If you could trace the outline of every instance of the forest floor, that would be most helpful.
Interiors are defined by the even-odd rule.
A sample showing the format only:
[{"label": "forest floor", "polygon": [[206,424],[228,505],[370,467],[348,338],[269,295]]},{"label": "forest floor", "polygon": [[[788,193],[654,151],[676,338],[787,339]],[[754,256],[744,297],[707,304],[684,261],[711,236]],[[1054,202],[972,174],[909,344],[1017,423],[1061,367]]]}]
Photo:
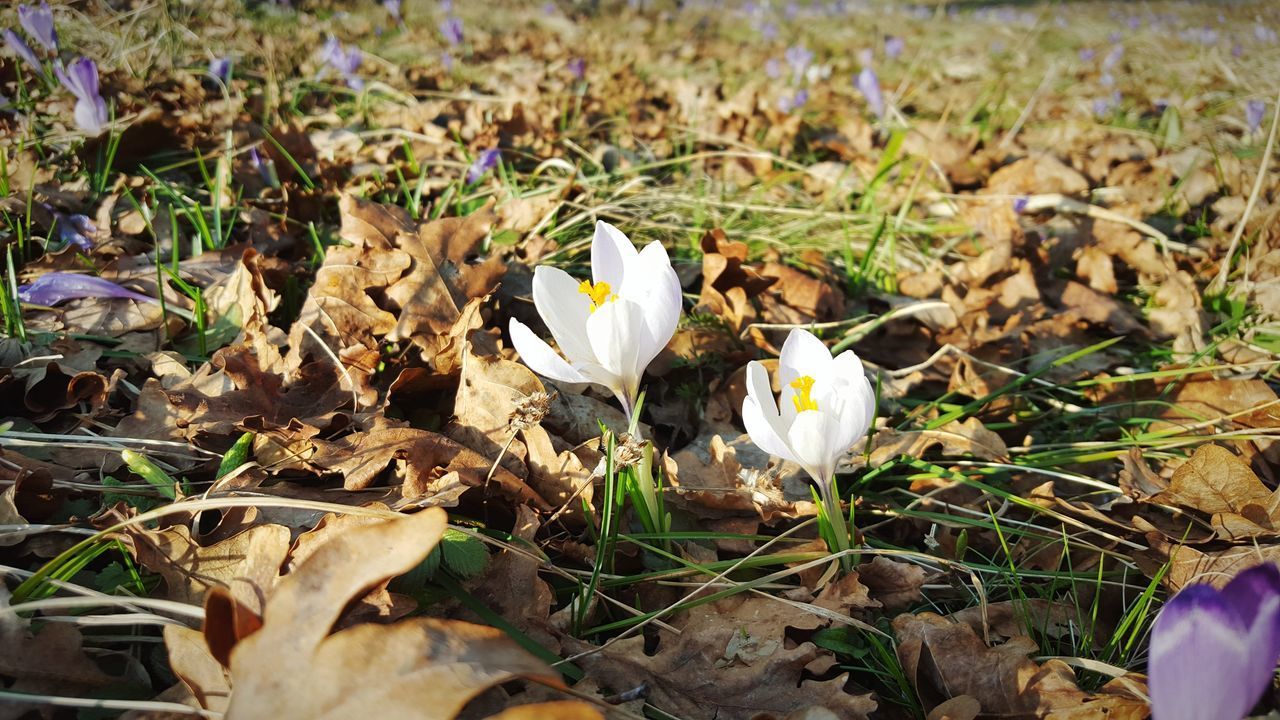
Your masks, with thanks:
[{"label": "forest floor", "polygon": [[[1280,555],[1280,177],[1275,156],[1280,80],[1280,6],[1274,3],[1106,2],[998,5],[813,2],[306,2],[55,0],[56,48],[46,48],[6,9],[0,23],[18,32],[0,59],[0,311],[0,717],[88,717],[777,718],[1147,717],[1146,654],[1151,622],[1170,593]],[[601,435],[627,429],[611,395],[535,376],[510,347],[511,317],[547,336],[531,300],[533,268],[549,264],[586,278],[595,221],[611,222],[638,245],[662,241],[684,289],[684,313],[672,342],[648,368],[639,434],[655,443],[669,530],[645,531],[616,481]],[[838,558],[820,540],[807,476],[757,448],[743,431],[746,363],[774,366],[784,337],[798,326],[861,358],[878,397],[874,428],[839,464],[838,481],[860,545]],[[57,77],[79,55],[95,62],[108,120],[86,132],[81,101]]]}]

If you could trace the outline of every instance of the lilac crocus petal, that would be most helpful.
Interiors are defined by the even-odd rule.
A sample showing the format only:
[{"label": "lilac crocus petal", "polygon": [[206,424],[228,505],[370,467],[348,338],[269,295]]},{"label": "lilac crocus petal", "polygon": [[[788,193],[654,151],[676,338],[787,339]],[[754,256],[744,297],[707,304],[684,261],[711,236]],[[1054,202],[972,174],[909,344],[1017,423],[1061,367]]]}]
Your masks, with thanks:
[{"label": "lilac crocus petal", "polygon": [[1025,196],[1021,196],[1014,199],[1012,205],[1014,212],[1020,214],[1024,212],[1029,202],[1029,197]]},{"label": "lilac crocus petal", "polygon": [[383,6],[394,21],[399,22],[401,18],[402,0],[383,0]]},{"label": "lilac crocus petal", "polygon": [[95,136],[102,132],[109,120],[106,103],[99,93],[99,81],[96,63],[88,58],[80,57],[68,64],[65,70],[55,66],[55,73],[63,86],[77,98],[74,110],[74,119],[77,126],[88,135]]},{"label": "lilac crocus petal", "polygon": [[440,32],[447,42],[452,46],[458,46],[462,44],[464,39],[464,31],[461,19],[451,16],[444,19],[440,24]]},{"label": "lilac crocus petal", "polygon": [[1081,48],[1078,52],[1079,59],[1084,62],[1089,62],[1095,57],[1096,51],[1092,48]]},{"label": "lilac crocus petal", "polygon": [[130,299],[143,302],[158,302],[153,298],[127,289],[115,283],[96,276],[61,272],[52,272],[40,276],[32,284],[18,286],[18,297],[23,302],[43,306],[53,306],[68,300],[92,297]]},{"label": "lilac crocus petal", "polygon": [[579,57],[570,59],[567,65],[568,70],[576,80],[581,80],[585,78],[586,67],[584,59]]},{"label": "lilac crocus petal", "polygon": [[766,61],[764,69],[766,76],[771,79],[776,79],[780,77],[781,73],[781,62],[776,58],[770,58]]},{"label": "lilac crocus petal", "polygon": [[885,40],[885,55],[891,59],[896,59],[901,56],[905,48],[905,41],[900,36],[888,36]]},{"label": "lilac crocus petal", "polygon": [[886,109],[884,100],[877,75],[870,66],[863,68],[855,80],[855,86],[863,95],[874,114],[880,119],[884,118]]},{"label": "lilac crocus petal", "polygon": [[255,146],[248,151],[248,156],[250,164],[259,174],[265,184],[273,188],[279,188],[280,184],[277,172],[275,168],[273,160],[269,158],[263,158]]},{"label": "lilac crocus petal", "polygon": [[43,68],[39,59],[27,43],[15,32],[11,28],[4,31],[5,42],[10,50],[38,72],[43,73]]},{"label": "lilac crocus petal", "polygon": [[802,45],[795,45],[788,48],[784,54],[784,59],[788,64],[792,71],[792,82],[797,84],[804,75],[805,71],[814,58],[813,52]]},{"label": "lilac crocus petal", "polygon": [[75,245],[83,250],[88,251],[93,247],[93,241],[91,237],[97,233],[97,227],[87,216],[79,214],[70,214],[56,213],[55,229],[58,231],[59,241],[65,245]]},{"label": "lilac crocus petal", "polygon": [[1249,133],[1252,134],[1258,131],[1261,125],[1265,112],[1265,103],[1259,99],[1252,99],[1247,102],[1245,109],[1246,126]]},{"label": "lilac crocus petal", "polygon": [[42,1],[39,7],[18,4],[18,16],[19,22],[28,35],[33,38],[42,46],[51,52],[57,52],[58,46],[57,35],[53,20],[52,12],[47,2]]},{"label": "lilac crocus petal", "polygon": [[468,184],[475,183],[496,166],[501,157],[500,151],[496,148],[492,148],[484,150],[478,154],[469,167],[466,173],[466,181]]},{"label": "lilac crocus petal", "polygon": [[222,83],[225,84],[229,81],[231,72],[232,62],[229,57],[220,57],[210,61],[208,69],[208,74]]},{"label": "lilac crocus petal", "polygon": [[1161,611],[1152,628],[1149,659],[1149,685],[1154,720],[1238,719],[1246,716],[1271,684],[1280,650],[1280,572],[1274,564],[1268,563],[1245,570],[1220,590],[1204,584],[1188,586],[1172,598]]}]

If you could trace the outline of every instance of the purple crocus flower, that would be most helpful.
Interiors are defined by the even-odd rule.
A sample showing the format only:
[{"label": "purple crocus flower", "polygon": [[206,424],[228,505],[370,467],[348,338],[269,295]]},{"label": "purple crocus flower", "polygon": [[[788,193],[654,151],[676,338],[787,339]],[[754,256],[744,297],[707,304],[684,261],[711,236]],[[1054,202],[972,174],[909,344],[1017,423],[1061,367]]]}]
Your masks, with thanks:
[{"label": "purple crocus flower", "polygon": [[1245,109],[1246,126],[1249,134],[1253,134],[1259,130],[1265,111],[1265,102],[1259,99],[1252,99],[1247,102]]},{"label": "purple crocus flower", "polygon": [[567,68],[574,78],[580,81],[584,79],[586,70],[585,60],[580,57],[576,57],[569,60],[567,64]]},{"label": "purple crocus flower", "polygon": [[765,22],[760,26],[759,31],[762,40],[771,41],[777,38],[779,31],[777,24],[770,22]]},{"label": "purple crocus flower", "polygon": [[1014,212],[1020,214],[1024,212],[1029,202],[1029,196],[1020,196],[1013,199],[1012,206]]},{"label": "purple crocus flower", "polygon": [[464,40],[464,32],[462,20],[454,16],[450,16],[441,21],[439,28],[442,35],[450,45],[456,47],[461,45]]},{"label": "purple crocus flower", "polygon": [[814,58],[814,53],[803,45],[793,45],[784,52],[784,59],[790,67],[792,72],[792,83],[795,84],[799,83],[808,67]]},{"label": "purple crocus flower", "polygon": [[56,53],[58,48],[57,33],[54,25],[52,12],[48,4],[42,0],[39,8],[22,4],[18,5],[18,18],[20,24],[29,36],[33,38],[48,51]]},{"label": "purple crocus flower", "polygon": [[447,72],[451,72],[454,66],[455,61],[452,53],[446,50],[441,55],[441,67]]},{"label": "purple crocus flower", "polygon": [[886,112],[885,103],[878,78],[873,69],[869,66],[863,68],[855,79],[855,86],[863,95],[872,111],[879,119],[883,120]]},{"label": "purple crocus flower", "polygon": [[891,59],[898,59],[902,54],[905,48],[905,42],[903,38],[899,36],[889,36],[885,38],[884,48],[886,56]]},{"label": "purple crocus flower", "polygon": [[501,157],[500,151],[496,148],[490,148],[480,152],[469,166],[465,177],[466,183],[471,184],[476,182],[497,165]]},{"label": "purple crocus flower", "polygon": [[1093,60],[1097,52],[1092,48],[1081,48],[1078,52],[1079,59],[1084,62],[1088,62]]},{"label": "purple crocus flower", "polygon": [[68,64],[65,71],[60,67],[55,67],[55,73],[63,86],[77,98],[74,110],[74,119],[77,126],[88,135],[95,136],[100,134],[109,120],[107,106],[99,91],[99,79],[96,63],[88,58],[80,57]]},{"label": "purple crocus flower", "polygon": [[789,114],[797,110],[807,103],[808,97],[808,90],[801,88],[792,95],[785,95],[777,101],[778,111]]},{"label": "purple crocus flower", "polygon": [[273,188],[279,188],[280,184],[277,172],[275,168],[273,160],[269,157],[265,158],[260,154],[257,147],[251,147],[248,152],[248,157],[250,165],[257,171],[265,184]]},{"label": "purple crocus flower", "polygon": [[1244,570],[1220,590],[1204,583],[1185,587],[1164,606],[1152,627],[1149,660],[1149,687],[1154,720],[1202,720],[1209,717],[1230,720],[1246,717],[1272,682],[1280,650],[1280,569],[1270,562]]},{"label": "purple crocus flower", "polygon": [[776,58],[769,58],[766,62],[764,68],[766,76],[771,79],[776,79],[780,77],[781,73],[781,62]]},{"label": "purple crocus flower", "polygon": [[96,276],[62,272],[50,272],[39,277],[31,284],[18,286],[17,296],[22,302],[43,306],[53,306],[68,300],[90,297],[107,298],[122,298],[145,302],[158,302],[153,298],[127,289],[110,281]]},{"label": "purple crocus flower", "polygon": [[394,21],[398,23],[402,20],[401,16],[402,4],[402,0],[383,0],[383,6]]},{"label": "purple crocus flower", "polygon": [[232,68],[232,60],[228,57],[219,57],[210,61],[208,68],[208,74],[220,82],[225,85],[229,82]]},{"label": "purple crocus flower", "polygon": [[362,53],[358,47],[345,48],[332,34],[327,40],[321,51],[321,55],[325,62],[343,77],[348,87],[355,90],[363,89],[364,81],[356,75],[363,61]]},{"label": "purple crocus flower", "polygon": [[1102,65],[1104,70],[1109,70],[1116,66],[1122,58],[1124,53],[1124,47],[1116,44],[1108,53],[1104,58]]},{"label": "purple crocus flower", "polygon": [[11,51],[38,72],[43,74],[44,70],[40,60],[28,44],[16,32],[11,29],[6,29],[4,32],[5,43]]},{"label": "purple crocus flower", "polygon": [[92,236],[98,232],[97,226],[87,216],[80,214],[73,214],[55,213],[55,228],[58,232],[59,241],[64,245],[75,245],[85,251],[91,250],[93,244]]}]

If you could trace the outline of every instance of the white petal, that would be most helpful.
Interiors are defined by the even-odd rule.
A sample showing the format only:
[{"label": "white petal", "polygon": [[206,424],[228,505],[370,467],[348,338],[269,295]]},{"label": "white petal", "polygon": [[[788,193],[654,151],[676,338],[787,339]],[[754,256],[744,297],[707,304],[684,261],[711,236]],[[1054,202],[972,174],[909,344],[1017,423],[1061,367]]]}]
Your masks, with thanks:
[{"label": "white petal", "polygon": [[842,436],[841,441],[847,448],[860,441],[866,434],[874,418],[876,409],[874,391],[867,379],[864,376],[856,379],[852,384],[839,387],[841,395],[840,410]]},{"label": "white petal", "polygon": [[833,360],[829,350],[817,337],[803,328],[795,328],[789,334],[780,353],[779,384],[785,388],[798,377],[807,375],[819,380],[825,380],[830,377]]},{"label": "white petal", "polygon": [[608,223],[597,220],[591,248],[591,258],[593,278],[594,282],[608,282],[615,292],[622,287],[625,275],[625,268],[638,254],[630,240],[620,231]]},{"label": "white petal", "polygon": [[[622,298],[634,301],[643,308],[647,333],[647,345],[641,355],[642,367],[647,367],[648,363],[669,343],[677,328],[682,308],[682,296],[679,280],[674,271],[668,264],[656,264],[652,270],[640,267],[647,277],[649,287],[646,292],[637,298],[627,293],[622,293]],[[637,276],[634,265],[628,272],[628,284]],[[641,253],[642,258],[652,247],[662,248],[660,244],[653,243]],[[664,251],[661,259],[666,258]]]},{"label": "white petal", "polygon": [[551,348],[546,342],[539,338],[525,325],[513,317],[509,324],[509,333],[514,347],[525,364],[536,373],[558,381],[574,383],[594,382],[594,380],[573,367]]},{"label": "white petal", "polygon": [[591,313],[586,322],[586,334],[597,361],[605,373],[617,379],[613,386],[622,388],[628,400],[625,404],[629,406],[638,393],[640,377],[644,370],[640,354],[648,342],[643,307],[625,299],[620,298],[605,303]]},{"label": "white petal", "polygon": [[767,453],[785,460],[795,461],[795,455],[786,442],[785,428],[778,413],[766,371],[761,363],[752,360],[747,366],[747,396],[744,400],[742,414],[747,433],[755,444]]},{"label": "white petal", "polygon": [[831,413],[811,410],[799,413],[788,431],[787,439],[799,462],[817,482],[824,484],[829,483],[834,475],[837,460],[848,450],[848,446],[841,443],[841,431],[838,417]]},{"label": "white petal", "polygon": [[562,270],[548,266],[540,266],[535,269],[533,281],[533,298],[535,306],[562,351],[573,363],[594,361],[595,357],[585,336],[586,321],[590,313],[590,299],[578,291],[579,282]]},{"label": "white petal", "polygon": [[831,366],[831,370],[833,377],[851,381],[856,378],[865,377],[865,372],[862,364],[858,356],[851,350],[845,350],[835,357]]}]

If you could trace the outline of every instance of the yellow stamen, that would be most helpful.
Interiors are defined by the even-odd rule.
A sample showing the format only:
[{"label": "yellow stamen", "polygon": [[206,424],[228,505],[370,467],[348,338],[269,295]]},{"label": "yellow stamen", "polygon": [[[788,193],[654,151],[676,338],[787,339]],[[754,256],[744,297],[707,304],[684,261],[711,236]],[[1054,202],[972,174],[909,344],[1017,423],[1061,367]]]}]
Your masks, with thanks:
[{"label": "yellow stamen", "polygon": [[587,280],[582,280],[578,287],[578,292],[582,294],[587,295],[591,303],[591,311],[594,311],[606,302],[617,297],[612,292],[609,283],[605,282],[593,283]]},{"label": "yellow stamen", "polygon": [[797,413],[809,410],[818,410],[818,404],[811,396],[814,380],[811,376],[805,375],[797,378],[789,384],[796,392],[792,399]]}]

